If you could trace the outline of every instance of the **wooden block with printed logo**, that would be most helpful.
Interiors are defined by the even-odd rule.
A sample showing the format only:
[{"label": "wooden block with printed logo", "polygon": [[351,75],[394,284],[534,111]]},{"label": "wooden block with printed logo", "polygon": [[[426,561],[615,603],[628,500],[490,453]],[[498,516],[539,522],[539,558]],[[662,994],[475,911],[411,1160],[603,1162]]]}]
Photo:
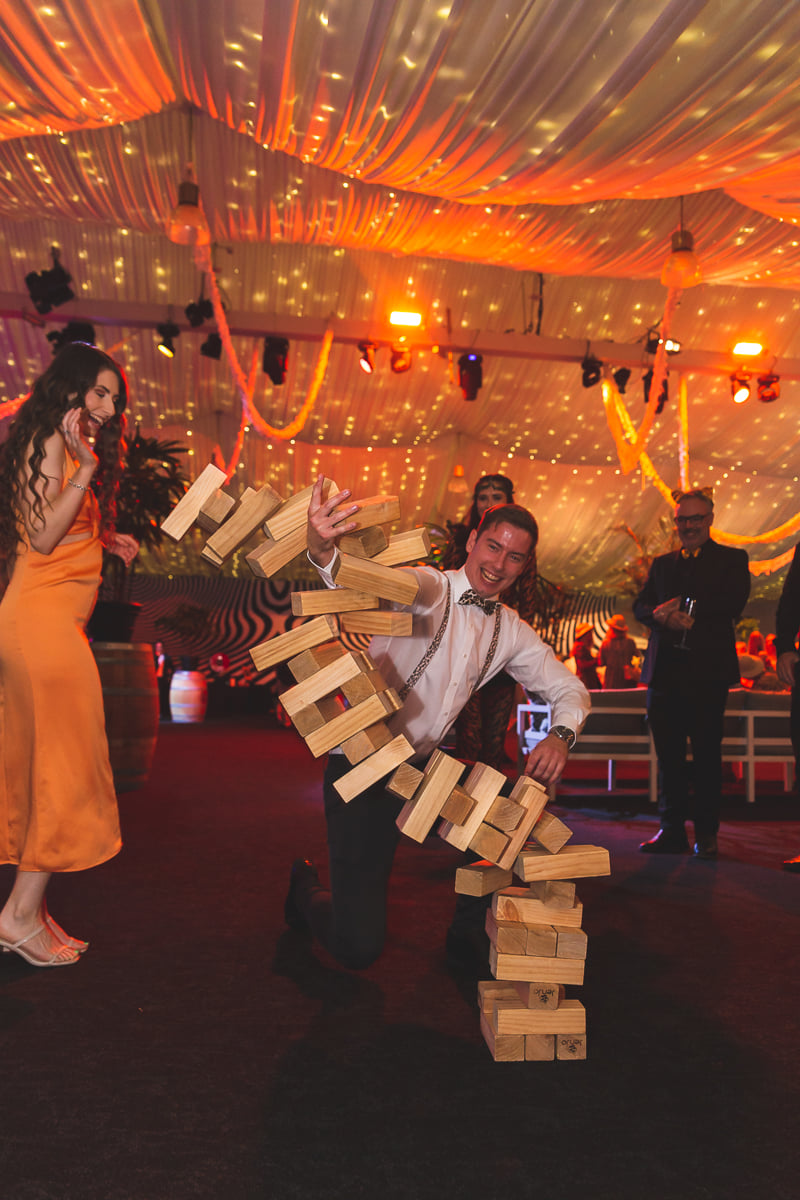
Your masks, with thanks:
[{"label": "wooden block with printed logo", "polygon": [[495,947],[490,945],[490,966],[493,974],[497,979],[543,983],[562,983],[568,985],[579,985],[583,983],[586,963],[582,960],[561,959],[555,956],[518,955],[498,953]]},{"label": "wooden block with printed logo", "polygon": [[321,728],[329,721],[340,715],[345,711],[343,703],[338,696],[327,696],[301,709],[291,717],[292,723],[299,734],[304,737],[316,730]]},{"label": "wooden block with printed logo", "polygon": [[267,539],[246,555],[246,561],[255,575],[261,578],[271,577],[306,550],[306,526],[304,525],[278,541]]},{"label": "wooden block with printed logo", "polygon": [[417,561],[428,556],[431,550],[430,534],[425,526],[395,534],[390,537],[388,546],[375,556],[375,560],[385,566],[396,566]]},{"label": "wooden block with printed logo", "polygon": [[387,715],[392,715],[400,705],[397,694],[391,691],[373,694],[360,703],[347,708],[339,715],[328,721],[325,726],[312,732],[305,737],[306,744],[315,758],[327,752],[370,725],[383,721]]},{"label": "wooden block with printed logo", "polygon": [[476,763],[463,785],[464,789],[475,801],[475,808],[463,825],[456,825],[451,822],[443,822],[438,834],[450,844],[461,850],[467,849],[483,821],[484,815],[488,812],[506,781],[506,777],[500,772],[486,764]]},{"label": "wooden block with printed logo", "polygon": [[373,636],[411,637],[413,630],[413,615],[409,612],[389,611],[383,610],[366,612],[347,612],[342,617],[341,626],[344,631],[351,633],[357,633]]},{"label": "wooden block with printed logo", "polygon": [[[276,511],[272,512],[264,522],[264,531],[272,541],[278,541],[302,528],[305,530],[307,523],[307,515],[314,485],[312,484],[287,499]],[[330,479],[324,477],[322,485],[323,501],[339,491],[338,486]]]},{"label": "wooden block with printed logo", "polygon": [[561,926],[580,927],[582,920],[583,906],[577,899],[570,910],[547,905],[532,888],[509,886],[497,891],[492,901],[492,909],[499,920],[517,920],[529,925],[557,923]]},{"label": "wooden block with printed logo", "polygon": [[551,1061],[555,1059],[555,1036],[550,1034],[527,1034],[525,1038],[525,1061]]},{"label": "wooden block with printed logo", "polygon": [[371,559],[362,559],[346,554],[340,554],[332,565],[331,574],[338,586],[374,593],[384,599],[406,605],[412,604],[416,597],[419,589],[418,581],[411,571],[386,567],[376,563]]},{"label": "wooden block with printed logo", "polygon": [[355,766],[390,742],[393,736],[387,725],[381,722],[364,729],[349,738],[341,744],[341,748],[350,763]]},{"label": "wooden block with printed logo", "polygon": [[584,930],[562,926],[554,926],[558,939],[556,953],[560,958],[585,959],[587,955],[588,939]]},{"label": "wooden block with printed logo", "polygon": [[[344,681],[363,671],[374,669],[374,664],[365,654],[358,652],[350,652],[335,660],[312,676],[281,693],[280,700],[289,717],[305,706],[339,690]],[[332,618],[316,618],[322,620]]]},{"label": "wooden block with printed logo", "polygon": [[558,853],[574,833],[569,827],[550,812],[544,811],[539,819],[531,830],[530,837],[545,849],[552,854]]},{"label": "wooden block with printed logo", "polygon": [[563,984],[532,982],[514,981],[513,985],[522,1003],[528,1008],[556,1008],[563,1002],[565,994],[565,988]]},{"label": "wooden block with printed logo", "polygon": [[471,814],[475,807],[475,801],[461,785],[456,785],[445,802],[439,816],[455,825],[463,825]]},{"label": "wooden block with printed logo", "polygon": [[217,529],[208,540],[207,547],[209,551],[225,560],[257,530],[267,517],[282,504],[282,499],[269,485],[265,485],[259,490],[243,496],[238,506],[226,522]]},{"label": "wooden block with printed logo", "polygon": [[323,613],[346,613],[358,610],[364,610],[377,608],[379,601],[374,595],[342,588],[334,589],[323,588],[310,591],[293,592],[291,598],[292,613],[300,616],[317,615]]},{"label": "wooden block with printed logo", "polygon": [[526,944],[524,954],[547,957],[554,957],[557,953],[558,937],[554,926],[543,924],[541,925],[525,925],[526,935]]},{"label": "wooden block with printed logo", "polygon": [[526,939],[527,935],[526,926],[513,922],[498,922],[489,908],[486,913],[485,924],[485,929],[491,943],[499,953],[524,955],[526,951]]},{"label": "wooden block with printed logo", "polygon": [[336,618],[332,616],[321,616],[284,633],[270,638],[251,649],[250,654],[256,670],[260,671],[301,653],[306,650],[326,642],[338,633]]},{"label": "wooden block with printed logo", "polygon": [[203,504],[196,519],[199,526],[207,532],[213,532],[225,521],[236,504],[236,498],[220,488]]},{"label": "wooden block with printed logo", "polygon": [[376,752],[364,760],[333,783],[345,804],[383,778],[400,763],[414,755],[414,748],[401,733]]},{"label": "wooden block with printed logo", "polygon": [[517,876],[527,883],[544,879],[569,879],[610,875],[610,857],[607,849],[591,845],[571,845],[567,844],[558,854],[553,854],[540,847],[521,851],[514,864],[514,870]]},{"label": "wooden block with printed logo", "polygon": [[527,810],[511,798],[499,795],[484,818],[486,823],[498,829],[508,833],[515,831],[524,819]]},{"label": "wooden block with printed logo", "polygon": [[566,999],[555,1009],[529,1009],[512,1004],[500,999],[495,1002],[492,1015],[492,1024],[497,1034],[584,1034],[586,1030],[586,1015],[583,1003],[576,999]]},{"label": "wooden block with printed logo", "polygon": [[558,1061],[577,1060],[585,1060],[587,1056],[587,1043],[586,1034],[572,1034],[564,1033],[556,1036],[556,1057]]},{"label": "wooden block with printed logo", "polygon": [[226,481],[226,473],[213,464],[208,464],[167,516],[161,524],[161,531],[175,541],[180,541],[197,518],[203,506]]},{"label": "wooden block with printed logo", "polygon": [[510,885],[513,876],[511,871],[504,870],[487,861],[482,861],[457,868],[455,879],[455,893],[478,897],[485,896]]},{"label": "wooden block with printed logo", "polygon": [[511,799],[526,811],[524,816],[509,838],[509,844],[497,861],[499,865],[505,868],[512,868],[519,852],[525,844],[531,831],[539,820],[548,798],[548,792],[537,782],[524,775],[518,778],[511,793]]},{"label": "wooden block with printed logo", "polygon": [[[371,526],[366,528],[341,536],[337,542],[340,553],[346,553],[361,558],[373,558],[386,549],[389,544],[385,533],[381,526]],[[385,565],[395,565],[390,563]]]},{"label": "wooden block with printed logo", "polygon": [[484,823],[479,826],[470,843],[470,849],[485,859],[497,863],[509,845],[509,836],[493,826]]},{"label": "wooden block with printed logo", "polygon": [[287,662],[287,666],[297,682],[302,682],[325,666],[348,653],[347,648],[339,641],[325,643],[301,652]]},{"label": "wooden block with printed logo", "polygon": [[513,983],[493,980],[482,980],[478,982],[478,1004],[479,1010],[491,1017],[494,1005],[499,999],[511,1003],[516,1002],[521,1008],[523,1004]]},{"label": "wooden block with printed logo", "polygon": [[394,772],[387,784],[387,790],[397,797],[407,800],[413,796],[423,779],[423,772],[408,762],[403,762]]},{"label": "wooden block with printed logo", "polygon": [[514,1061],[525,1061],[525,1035],[498,1035],[493,1028],[490,1018],[482,1012],[480,1018],[480,1030],[495,1062]]},{"label": "wooden block with printed logo", "polygon": [[347,523],[354,523],[355,527],[350,533],[369,527],[394,523],[400,519],[400,506],[398,496],[394,495],[381,494],[361,499],[354,499],[346,502],[358,504],[358,510],[351,516],[347,518]]},{"label": "wooden block with printed logo", "polygon": [[463,771],[463,764],[438,749],[432,754],[423,771],[423,778],[415,794],[406,802],[397,819],[397,827],[409,837],[421,843],[425,840],[438,817],[442,807]]}]

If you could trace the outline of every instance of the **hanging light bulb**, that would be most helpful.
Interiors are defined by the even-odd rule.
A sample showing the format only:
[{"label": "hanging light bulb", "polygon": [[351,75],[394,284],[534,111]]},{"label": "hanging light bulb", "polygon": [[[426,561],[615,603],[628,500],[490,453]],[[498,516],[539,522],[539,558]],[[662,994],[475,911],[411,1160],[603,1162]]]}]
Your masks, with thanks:
[{"label": "hanging light bulb", "polygon": [[209,245],[211,238],[207,220],[199,204],[199,188],[193,177],[193,168],[190,162],[186,168],[186,177],[179,185],[178,202],[170,217],[168,227],[168,236],[173,243],[184,245]]},{"label": "hanging light bulb", "polygon": [[458,495],[467,495],[469,490],[465,477],[464,467],[460,464],[456,464],[452,476],[447,485],[447,492]]},{"label": "hanging light bulb", "polygon": [[684,289],[698,284],[702,277],[700,266],[694,251],[694,242],[693,235],[683,228],[683,196],[680,200],[680,229],[672,234],[672,251],[665,263],[661,275],[661,284],[668,288]]}]

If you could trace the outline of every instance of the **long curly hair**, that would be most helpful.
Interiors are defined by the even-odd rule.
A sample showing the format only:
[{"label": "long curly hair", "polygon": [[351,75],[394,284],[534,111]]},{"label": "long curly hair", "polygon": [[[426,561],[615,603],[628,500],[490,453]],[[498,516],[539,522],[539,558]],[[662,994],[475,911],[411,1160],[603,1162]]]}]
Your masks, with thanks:
[{"label": "long curly hair", "polygon": [[0,559],[7,571],[15,558],[20,540],[21,494],[26,465],[31,472],[27,484],[35,517],[44,521],[43,501],[35,485],[44,483],[45,475],[41,468],[46,441],[59,429],[64,416],[71,408],[82,407],[87,393],[93,387],[101,371],[109,369],[117,376],[119,387],[114,414],[97,433],[94,448],[99,464],[90,486],[98,501],[101,536],[113,531],[116,514],[115,497],[122,471],[122,447],[128,391],[125,373],[110,356],[96,347],[78,342],[65,345],[34,384],[30,395],[10,424],[8,436],[0,451]]}]

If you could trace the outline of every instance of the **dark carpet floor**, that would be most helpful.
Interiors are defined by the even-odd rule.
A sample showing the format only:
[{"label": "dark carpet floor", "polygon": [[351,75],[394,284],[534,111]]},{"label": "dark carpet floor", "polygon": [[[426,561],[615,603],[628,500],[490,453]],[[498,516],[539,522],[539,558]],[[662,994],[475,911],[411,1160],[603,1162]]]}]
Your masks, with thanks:
[{"label": "dark carpet floor", "polygon": [[[0,1195],[6,1200],[311,1200],[413,1200],[419,1198],[594,1200],[780,1200],[798,1195],[798,1058],[800,1050],[800,976],[793,956],[800,936],[800,878],[780,871],[781,858],[800,849],[800,811],[795,800],[771,795],[749,809],[736,794],[726,805],[719,862],[644,858],[636,847],[657,825],[643,795],[587,793],[573,782],[555,809],[575,831],[574,840],[610,847],[613,875],[579,885],[590,943],[585,987],[571,991],[587,1005],[589,1058],[584,1062],[494,1064],[480,1036],[474,989],[447,972],[443,950],[458,854],[438,839],[401,844],[392,888],[389,944],[381,960],[361,975],[340,969],[303,936],[285,931],[282,915],[288,865],[300,853],[325,861],[319,767],[294,733],[257,719],[162,727],[154,770],[146,788],[120,797],[125,845],[119,858],[93,871],[53,879],[50,908],[69,930],[93,943],[77,967],[37,971],[12,954],[0,956]],[[0,886],[10,886],[11,868],[3,867]]]}]

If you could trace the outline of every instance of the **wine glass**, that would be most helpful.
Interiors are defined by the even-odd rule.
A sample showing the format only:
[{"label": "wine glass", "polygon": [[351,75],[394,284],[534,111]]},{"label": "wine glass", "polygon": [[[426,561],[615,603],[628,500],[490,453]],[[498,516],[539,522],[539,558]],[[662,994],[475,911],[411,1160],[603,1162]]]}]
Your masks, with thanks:
[{"label": "wine glass", "polygon": [[[685,596],[681,598],[680,611],[684,613],[689,617],[693,617],[696,604],[696,598]],[[677,644],[678,648],[684,650],[688,649],[687,643],[687,639],[689,628],[684,628],[680,641]]]}]

